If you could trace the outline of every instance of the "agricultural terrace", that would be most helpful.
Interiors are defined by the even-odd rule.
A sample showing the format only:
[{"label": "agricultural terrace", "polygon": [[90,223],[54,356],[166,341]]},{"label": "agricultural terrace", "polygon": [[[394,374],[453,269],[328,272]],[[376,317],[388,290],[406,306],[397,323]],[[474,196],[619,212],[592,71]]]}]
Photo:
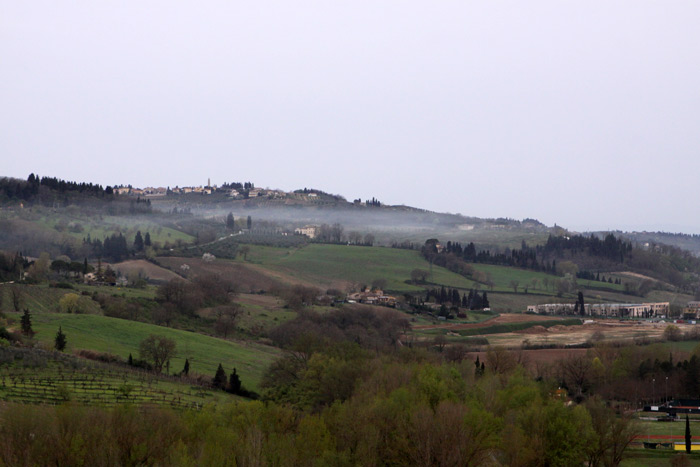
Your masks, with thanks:
[{"label": "agricultural terrace", "polygon": [[209,402],[222,402],[236,398],[227,393],[185,383],[158,377],[151,373],[123,370],[116,368],[102,368],[98,366],[78,369],[54,367],[40,368],[20,368],[3,365],[0,369],[0,399],[4,401],[36,404],[74,402],[86,405],[113,406],[122,403],[157,405],[179,409],[188,408],[199,408]]}]

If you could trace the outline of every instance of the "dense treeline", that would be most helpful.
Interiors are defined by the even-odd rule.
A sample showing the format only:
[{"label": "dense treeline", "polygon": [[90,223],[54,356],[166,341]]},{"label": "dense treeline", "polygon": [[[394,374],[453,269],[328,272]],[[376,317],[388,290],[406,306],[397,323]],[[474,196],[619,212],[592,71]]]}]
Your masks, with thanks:
[{"label": "dense treeline", "polygon": [[103,214],[114,215],[121,215],[152,214],[151,200],[139,198],[135,199],[118,197],[111,186],[103,187],[101,185],[92,183],[67,181],[54,177],[38,177],[31,173],[26,181],[18,179],[4,177],[0,178],[0,203],[7,201],[20,201],[27,205],[38,204],[50,207],[77,205]]},{"label": "dense treeline", "polygon": [[480,310],[490,307],[486,291],[481,294],[476,290],[472,289],[467,293],[460,294],[458,289],[446,288],[444,286],[439,289],[429,289],[426,293],[425,301],[429,302],[433,301],[438,304],[448,304],[457,307],[467,308],[471,310]]},{"label": "dense treeline", "polygon": [[[559,267],[564,264],[575,265],[577,277],[598,280],[601,271],[617,271],[622,267],[667,282],[687,292],[697,292],[697,279],[700,274],[700,260],[687,251],[675,247],[663,245],[653,245],[649,248],[635,248],[632,243],[609,234],[602,239],[594,235],[588,237],[580,235],[566,236],[550,236],[544,245],[530,246],[523,242],[520,249],[504,249],[501,253],[488,250],[479,250],[472,242],[464,246],[458,242],[449,241],[443,245],[436,239],[428,239],[421,248],[421,255],[433,264],[444,267],[454,272],[470,277],[475,273],[472,263],[490,264],[523,268],[561,276],[571,271]],[[622,283],[608,277],[607,282]],[[481,282],[489,282],[477,279]]]},{"label": "dense treeline", "polygon": [[617,238],[612,234],[608,234],[603,240],[595,236],[588,237],[580,235],[567,237],[550,235],[545,245],[529,246],[523,241],[520,249],[511,249],[507,248],[502,252],[492,252],[488,250],[478,250],[473,242],[463,246],[458,242],[449,241],[443,246],[435,239],[427,240],[421,251],[424,257],[435,264],[455,269],[455,267],[447,257],[452,256],[467,263],[477,263],[510,266],[557,274],[556,259],[583,254],[604,259],[611,262],[621,263],[629,256],[632,250],[632,244]]},{"label": "dense treeline", "polygon": [[98,184],[91,183],[67,181],[54,177],[39,177],[31,173],[26,181],[10,178],[0,178],[0,198],[23,200],[24,201],[31,201],[49,191],[61,194],[71,193],[100,198],[111,197],[114,195],[113,189],[109,186],[105,188]]}]

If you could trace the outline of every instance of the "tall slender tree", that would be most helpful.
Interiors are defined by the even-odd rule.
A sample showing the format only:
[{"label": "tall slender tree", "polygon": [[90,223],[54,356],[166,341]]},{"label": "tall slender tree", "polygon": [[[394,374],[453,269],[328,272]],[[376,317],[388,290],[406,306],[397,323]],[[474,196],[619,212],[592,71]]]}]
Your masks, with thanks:
[{"label": "tall slender tree", "polygon": [[685,437],[685,442],[686,452],[689,453],[691,452],[691,439],[692,439],[689,422],[689,418],[687,412],[686,414],[686,418]]},{"label": "tall slender tree", "polygon": [[62,332],[62,329],[60,325],[59,328],[55,337],[55,349],[62,352],[65,348],[67,343],[66,335]]},{"label": "tall slender tree", "polygon": [[226,374],[221,364],[219,364],[215,375],[213,379],[213,387],[220,389],[226,389]]},{"label": "tall slender tree", "polygon": [[135,237],[133,246],[134,250],[138,252],[143,250],[144,248],[144,242],[140,230],[137,232]]},{"label": "tall slender tree", "polygon": [[22,332],[25,336],[30,337],[34,336],[34,332],[32,328],[31,314],[28,308],[25,308],[23,314],[21,318],[21,326]]},{"label": "tall slender tree", "polygon": [[235,367],[230,375],[228,391],[233,394],[239,394],[241,390],[241,382]]}]

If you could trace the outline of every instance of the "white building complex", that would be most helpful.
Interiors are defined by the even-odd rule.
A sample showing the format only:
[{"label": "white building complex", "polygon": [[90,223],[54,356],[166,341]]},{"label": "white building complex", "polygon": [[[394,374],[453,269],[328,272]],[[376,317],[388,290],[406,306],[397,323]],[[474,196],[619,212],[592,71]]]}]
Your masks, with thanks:
[{"label": "white building complex", "polygon": [[[614,303],[592,304],[585,304],[585,315],[590,316],[615,317],[646,318],[667,316],[669,312],[669,302],[648,302],[650,303],[627,304]],[[574,314],[576,305],[572,303],[557,303],[551,304],[529,305],[526,311],[541,314]]]}]

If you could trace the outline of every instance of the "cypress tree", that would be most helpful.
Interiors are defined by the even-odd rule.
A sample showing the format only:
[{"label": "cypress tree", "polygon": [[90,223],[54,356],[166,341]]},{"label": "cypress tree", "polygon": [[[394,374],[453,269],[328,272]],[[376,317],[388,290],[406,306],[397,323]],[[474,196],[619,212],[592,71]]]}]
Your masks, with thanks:
[{"label": "cypress tree", "polygon": [[67,341],[66,336],[62,331],[61,325],[60,327],[59,325],[59,329],[56,335],[55,340],[55,349],[59,351],[63,351],[65,349]]},{"label": "cypress tree", "polygon": [[189,368],[190,366],[189,361],[190,360],[186,359],[182,373],[185,375],[188,375],[189,373]]},{"label": "cypress tree", "polygon": [[234,368],[233,371],[230,376],[229,382],[229,386],[228,391],[233,394],[239,394],[241,391],[241,382],[239,377],[237,374],[236,368]]},{"label": "cypress tree", "polygon": [[213,386],[216,388],[221,389],[225,389],[226,385],[226,375],[222,365],[220,363],[213,379]]},{"label": "cypress tree", "polygon": [[31,319],[31,315],[29,309],[25,307],[23,314],[21,318],[21,326],[22,332],[25,336],[30,337],[34,334],[32,327]]},{"label": "cypress tree", "polygon": [[136,234],[133,246],[135,251],[142,251],[144,248],[144,242],[140,231],[139,229]]}]

